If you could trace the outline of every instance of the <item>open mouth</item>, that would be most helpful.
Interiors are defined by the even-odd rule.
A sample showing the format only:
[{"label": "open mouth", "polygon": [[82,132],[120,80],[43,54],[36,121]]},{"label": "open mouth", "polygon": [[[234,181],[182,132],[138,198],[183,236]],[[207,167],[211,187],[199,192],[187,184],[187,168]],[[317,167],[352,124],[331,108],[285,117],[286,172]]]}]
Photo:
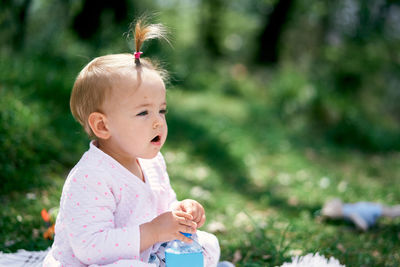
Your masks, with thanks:
[{"label": "open mouth", "polygon": [[160,136],[158,135],[152,139],[151,142],[159,142],[160,140]]}]

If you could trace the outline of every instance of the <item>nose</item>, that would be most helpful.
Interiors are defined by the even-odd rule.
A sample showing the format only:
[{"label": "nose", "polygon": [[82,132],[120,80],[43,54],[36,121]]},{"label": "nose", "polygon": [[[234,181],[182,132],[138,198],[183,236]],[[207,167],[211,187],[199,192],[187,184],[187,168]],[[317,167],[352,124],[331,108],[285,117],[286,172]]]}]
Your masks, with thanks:
[{"label": "nose", "polygon": [[157,129],[156,128],[164,126],[166,124],[165,115],[163,114],[156,114],[153,118],[153,123],[152,125],[153,129]]},{"label": "nose", "polygon": [[153,129],[155,129],[161,126],[162,125],[162,121],[158,118],[153,122]]}]

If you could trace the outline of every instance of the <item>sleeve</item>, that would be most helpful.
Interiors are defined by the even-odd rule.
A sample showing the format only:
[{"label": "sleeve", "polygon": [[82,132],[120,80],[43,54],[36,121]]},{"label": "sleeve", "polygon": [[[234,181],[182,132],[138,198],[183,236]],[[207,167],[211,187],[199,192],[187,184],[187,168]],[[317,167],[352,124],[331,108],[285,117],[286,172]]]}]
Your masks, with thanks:
[{"label": "sleeve", "polygon": [[114,219],[114,213],[116,209],[116,200],[110,188],[107,184],[105,174],[98,171],[87,171],[81,169],[74,172],[68,177],[66,184],[64,200],[61,204],[65,214],[64,223],[66,233],[75,256],[82,262],[88,265],[97,264],[108,264],[123,259],[140,260],[140,234],[139,225],[131,227],[121,228],[115,228]]},{"label": "sleeve", "polygon": [[172,187],[171,188],[170,179],[167,170],[166,164],[164,159],[161,153],[159,153],[157,157],[157,159],[161,167],[163,179],[164,184],[167,189],[167,198],[168,208],[171,210],[173,206],[177,204],[178,202],[176,194]]}]

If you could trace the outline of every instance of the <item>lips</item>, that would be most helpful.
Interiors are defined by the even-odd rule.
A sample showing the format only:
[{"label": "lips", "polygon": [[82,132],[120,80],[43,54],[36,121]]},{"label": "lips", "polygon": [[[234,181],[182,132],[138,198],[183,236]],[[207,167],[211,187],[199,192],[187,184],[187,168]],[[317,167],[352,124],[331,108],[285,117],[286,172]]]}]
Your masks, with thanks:
[{"label": "lips", "polygon": [[158,135],[154,137],[151,141],[153,143],[159,143],[161,139],[160,135]]}]

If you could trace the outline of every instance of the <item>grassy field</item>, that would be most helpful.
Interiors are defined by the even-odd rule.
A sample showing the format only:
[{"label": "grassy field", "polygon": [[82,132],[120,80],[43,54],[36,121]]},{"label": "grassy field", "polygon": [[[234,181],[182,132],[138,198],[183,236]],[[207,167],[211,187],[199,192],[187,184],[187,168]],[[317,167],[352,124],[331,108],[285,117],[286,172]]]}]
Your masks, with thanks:
[{"label": "grassy field", "polygon": [[[207,222],[203,229],[217,234],[222,250],[222,259],[235,262],[237,266],[275,266],[289,260],[292,256],[318,252],[328,257],[333,256],[347,266],[397,266],[400,262],[400,219],[381,219],[377,225],[367,232],[359,232],[349,223],[342,221],[328,221],[319,216],[318,211],[326,200],[337,197],[349,202],[368,200],[390,205],[400,203],[400,152],[380,154],[363,152],[346,147],[339,147],[313,134],[313,129],[307,129],[304,118],[300,116],[287,120],[273,108],[270,90],[262,89],[262,80],[257,78],[250,80],[238,80],[238,85],[231,87],[212,85],[202,90],[191,90],[177,86],[168,89],[169,112],[167,116],[169,124],[169,136],[163,151],[168,167],[172,185],[180,199],[193,198],[204,204],[207,214]],[[3,207],[0,211],[0,251],[11,252],[21,248],[29,250],[41,250],[51,245],[51,241],[41,238],[45,227],[40,215],[41,209],[54,207],[58,205],[63,182],[70,168],[87,148],[89,142],[68,113],[68,96],[74,73],[66,70],[70,67],[61,64],[57,71],[48,65],[32,66],[31,75],[19,80],[24,73],[17,61],[0,63],[2,74],[1,96],[19,100],[11,106],[17,110],[21,105],[28,109],[27,117],[36,115],[26,127],[34,129],[33,134],[44,133],[49,139],[42,137],[29,142],[24,139],[13,142],[14,146],[39,143],[40,147],[53,146],[41,159],[34,162],[31,172],[8,171],[19,183],[3,177],[5,184],[0,199]],[[47,80],[40,78],[36,69],[46,70]],[[40,182],[31,184],[32,176],[39,177]],[[35,157],[36,146],[28,160]],[[42,129],[32,127],[42,122]],[[214,78],[205,76],[203,80],[208,81]],[[58,87],[59,92],[50,92]],[[19,188],[18,183],[24,184]]]}]

